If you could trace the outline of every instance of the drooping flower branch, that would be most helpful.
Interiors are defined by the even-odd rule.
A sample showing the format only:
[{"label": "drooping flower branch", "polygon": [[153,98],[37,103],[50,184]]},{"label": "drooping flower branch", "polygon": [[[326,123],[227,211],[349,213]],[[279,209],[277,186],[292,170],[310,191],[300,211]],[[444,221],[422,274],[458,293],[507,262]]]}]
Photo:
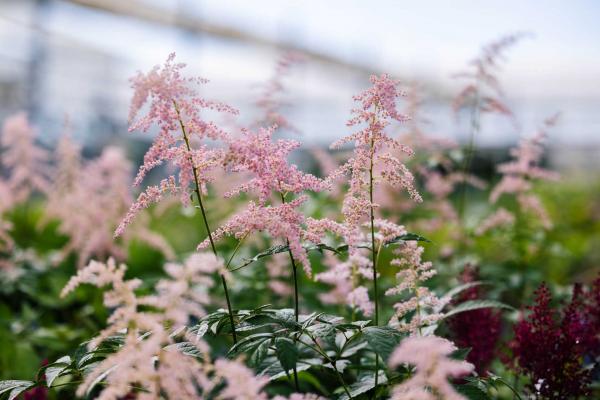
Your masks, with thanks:
[{"label": "drooping flower branch", "polygon": [[[186,64],[174,63],[175,53],[169,56],[162,68],[156,66],[146,74],[139,73],[131,80],[134,93],[129,116],[131,123],[130,131],[139,130],[146,132],[152,125],[158,125],[159,131],[144,158],[144,163],[139,170],[133,185],[139,185],[149,171],[165,162],[171,163],[178,171],[177,176],[171,175],[158,185],[150,186],[140,195],[116,230],[114,236],[120,236],[139,211],[160,200],[167,193],[179,196],[182,203],[187,206],[195,193],[202,216],[203,224],[207,232],[213,254],[218,256],[202,199],[206,191],[206,185],[212,181],[211,172],[223,165],[224,149],[208,146],[203,140],[222,141],[227,140],[228,134],[217,126],[214,122],[203,119],[200,112],[209,110],[237,115],[237,110],[225,104],[205,99],[199,96],[193,88],[191,84],[205,84],[206,80],[199,78],[184,78],[180,73]],[[234,343],[237,341],[231,304],[225,276],[221,273],[221,280],[226,297]],[[145,103],[149,103],[149,110],[144,116],[134,121]],[[201,142],[194,147],[196,141]]]}]

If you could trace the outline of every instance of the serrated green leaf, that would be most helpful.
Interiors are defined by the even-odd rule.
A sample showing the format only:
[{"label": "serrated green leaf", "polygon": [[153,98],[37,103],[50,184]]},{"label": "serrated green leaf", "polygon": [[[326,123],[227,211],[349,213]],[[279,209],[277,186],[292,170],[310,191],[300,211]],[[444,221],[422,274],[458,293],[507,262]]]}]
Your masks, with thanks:
[{"label": "serrated green leaf", "polygon": [[[372,374],[364,374],[360,376],[356,382],[349,386],[350,395],[354,398],[369,391],[375,387],[375,375],[371,373]],[[383,385],[387,383],[387,377],[383,371],[379,371],[378,376],[378,385]],[[349,400],[349,396],[344,392],[342,392],[338,400]]]},{"label": "serrated green leaf", "polygon": [[493,282],[485,281],[474,281],[472,282],[468,282],[454,287],[442,296],[442,298],[446,298],[450,299],[457,295],[465,290],[475,287],[483,285],[491,285],[492,283]]},{"label": "serrated green leaf", "polygon": [[[0,381],[0,394],[9,392],[9,398],[13,399],[21,393],[26,390],[36,385],[34,382],[25,380],[6,380],[4,381]],[[16,391],[16,393],[13,398],[13,392]]]},{"label": "serrated green leaf", "polygon": [[386,362],[392,352],[400,342],[403,336],[394,328],[387,326],[371,326],[363,329],[363,333],[370,349],[375,352]]},{"label": "serrated green leaf", "polygon": [[48,365],[45,369],[46,386],[51,387],[54,381],[62,374],[66,371],[70,369],[71,365],[71,359],[68,355],[63,357],[62,357],[55,362]]},{"label": "serrated green leaf", "polygon": [[112,366],[97,376],[91,383],[88,387],[86,391],[86,396],[89,396],[90,394],[97,385],[101,382],[112,372],[116,369],[117,369],[119,365],[117,364]]},{"label": "serrated green leaf", "polygon": [[457,360],[466,360],[467,356],[471,351],[471,347],[466,347],[468,348],[460,348],[454,351],[450,354],[450,358]]},{"label": "serrated green leaf", "polygon": [[250,364],[256,366],[260,365],[267,355],[271,341],[270,337],[269,339],[262,340],[259,344],[255,349],[250,355],[249,360]]},{"label": "serrated green leaf", "polygon": [[491,399],[486,392],[481,389],[475,385],[468,383],[470,384],[458,385],[454,386],[458,392],[464,396],[469,400],[489,400]]},{"label": "serrated green leaf", "polygon": [[299,353],[294,341],[286,337],[278,337],[275,341],[276,356],[280,363],[284,371],[289,371],[296,367],[298,361],[298,357]]},{"label": "serrated green leaf", "polygon": [[195,335],[195,338],[197,342],[199,340],[208,332],[209,328],[209,323],[206,321],[204,321],[198,325],[195,326],[190,329],[190,332]]},{"label": "serrated green leaf", "polygon": [[446,313],[444,315],[444,319],[460,313],[484,308],[502,308],[510,310],[513,310],[513,307],[498,301],[492,300],[470,300],[462,303],[458,305]]},{"label": "serrated green leaf", "polygon": [[170,350],[172,349],[180,352],[185,355],[191,356],[197,358],[202,358],[203,356],[197,346],[192,343],[188,341],[183,341],[185,342],[180,342],[169,345],[165,347],[166,350]]},{"label": "serrated green leaf", "polygon": [[229,351],[228,354],[232,356],[250,351],[260,344],[261,341],[265,339],[270,339],[273,337],[273,333],[258,333],[246,337],[237,342]]},{"label": "serrated green leaf", "polygon": [[249,265],[265,257],[268,257],[276,254],[281,253],[288,251],[289,246],[285,245],[276,245],[271,247],[264,251],[257,254],[253,257],[248,259],[244,259],[242,263],[238,266],[230,270],[232,271],[236,271]]}]

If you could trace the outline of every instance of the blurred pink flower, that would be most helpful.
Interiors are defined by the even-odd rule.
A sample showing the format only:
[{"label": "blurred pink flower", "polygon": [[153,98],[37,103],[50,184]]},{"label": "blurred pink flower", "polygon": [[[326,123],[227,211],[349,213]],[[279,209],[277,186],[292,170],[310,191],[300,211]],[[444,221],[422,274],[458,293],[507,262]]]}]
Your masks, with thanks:
[{"label": "blurred pink flower", "polygon": [[35,143],[35,131],[28,121],[25,113],[21,112],[10,117],[4,121],[0,143],[4,151],[1,158],[3,167],[8,171],[8,179],[5,183],[10,191],[10,197],[3,199],[4,203],[9,199],[15,203],[23,202],[34,192],[46,193],[49,188],[49,169],[48,160],[49,156],[47,151]]},{"label": "blurred pink flower", "polygon": [[[547,129],[556,123],[558,115],[544,121],[537,134],[531,138],[522,140],[517,148],[510,149],[513,160],[499,165],[497,169],[502,175],[502,180],[491,190],[490,201],[495,204],[503,194],[514,195],[523,211],[533,214],[544,228],[549,230],[553,225],[539,197],[532,192],[534,182],[540,180],[555,181],[560,178],[558,173],[539,167],[543,154],[543,141],[546,136]],[[479,231],[484,231],[492,227],[493,223],[508,222],[507,211],[499,211],[499,214],[489,217],[487,221],[483,223],[487,229],[480,228]]]},{"label": "blurred pink flower", "polygon": [[392,389],[391,400],[435,400],[439,399],[450,400],[466,400],[465,396],[459,395],[447,378],[459,378],[471,373],[474,368],[470,363],[451,359],[450,354],[457,349],[451,341],[435,336],[410,337],[403,340],[390,356],[388,363],[391,369],[405,363],[414,366],[416,370],[412,376]]}]

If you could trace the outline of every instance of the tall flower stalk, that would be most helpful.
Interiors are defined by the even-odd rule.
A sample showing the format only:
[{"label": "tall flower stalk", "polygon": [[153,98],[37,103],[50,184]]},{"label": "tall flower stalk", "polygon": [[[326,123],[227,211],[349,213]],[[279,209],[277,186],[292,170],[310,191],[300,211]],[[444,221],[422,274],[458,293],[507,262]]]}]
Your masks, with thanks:
[{"label": "tall flower stalk", "polygon": [[[359,106],[351,111],[352,115],[346,126],[363,126],[360,130],[332,144],[331,148],[339,148],[352,141],[355,147],[353,156],[329,176],[328,181],[333,181],[346,174],[350,174],[349,189],[344,199],[342,211],[345,221],[341,224],[326,219],[318,221],[314,220],[310,221],[312,233],[317,236],[322,235],[325,231],[330,230],[344,238],[350,247],[350,256],[354,255],[359,251],[358,247],[365,237],[362,229],[365,224],[369,227],[374,309],[374,323],[379,326],[378,256],[384,241],[376,242],[376,224],[375,211],[378,206],[374,200],[374,188],[383,181],[395,188],[405,189],[415,201],[423,201],[414,186],[414,177],[408,169],[392,152],[413,155],[412,149],[387,134],[386,127],[394,121],[403,122],[409,118],[397,111],[397,99],[405,94],[398,88],[399,82],[384,74],[380,76],[371,76],[372,87],[353,97]],[[379,357],[375,356],[375,384],[378,380]]]},{"label": "tall flower stalk", "polygon": [[375,324],[379,324],[379,303],[377,262],[378,258],[378,247],[376,239],[375,211],[378,206],[374,200],[374,187],[383,181],[397,188],[406,189],[414,201],[422,201],[414,186],[414,177],[405,165],[397,158],[391,154],[390,150],[400,151],[408,155],[413,155],[412,149],[386,134],[385,128],[393,121],[402,122],[409,118],[399,113],[396,107],[397,99],[405,94],[398,89],[399,83],[385,75],[371,77],[372,87],[355,96],[354,100],[359,103],[359,107],[352,110],[353,117],[347,122],[348,126],[367,125],[363,129],[332,144],[331,148],[338,148],[350,142],[356,143],[353,157],[330,175],[329,180],[333,180],[346,173],[350,173],[350,188],[344,199],[342,211],[345,219],[342,230],[351,246],[356,246],[362,236],[360,232],[362,223],[366,218],[369,227],[371,244],[370,248],[372,268]]},{"label": "tall flower stalk", "polygon": [[[178,195],[183,205],[190,205],[191,193],[195,193],[213,254],[218,255],[211,232],[201,194],[206,194],[206,187],[213,179],[211,173],[223,164],[223,159],[226,153],[223,149],[207,147],[203,140],[226,141],[229,135],[211,121],[207,121],[200,117],[200,110],[211,110],[236,115],[238,111],[225,104],[204,99],[198,96],[192,85],[208,83],[202,78],[183,78],[180,73],[186,64],[174,63],[175,53],[169,56],[162,68],[157,66],[146,74],[140,73],[131,80],[134,93],[129,117],[132,122],[146,103],[151,103],[147,114],[132,123],[129,131],[138,130],[146,131],[154,124],[158,125],[159,131],[152,145],[144,157],[144,163],[139,170],[134,185],[139,185],[149,171],[167,161],[174,165],[179,171],[177,176],[171,175],[158,185],[150,186],[141,193],[115,232],[115,236],[120,236],[139,211],[160,200],[168,193]],[[226,299],[234,344],[238,342],[229,293],[225,276],[221,271],[220,276]],[[193,139],[201,143],[195,148],[191,147]]]},{"label": "tall flower stalk", "polygon": [[[470,116],[470,122],[469,139],[465,151],[462,173],[466,175],[470,173],[472,161],[475,153],[475,140],[481,128],[481,117],[483,113],[493,113],[510,117],[512,124],[516,124],[511,110],[505,102],[502,88],[497,77],[498,66],[503,57],[505,51],[527,35],[523,33],[516,33],[501,38],[488,44],[482,48],[480,55],[469,63],[469,69],[455,75],[456,78],[466,80],[466,84],[453,101],[453,108],[456,113],[465,108],[469,108]],[[463,184],[460,194],[458,210],[460,221],[464,221],[466,202],[466,184]]]},{"label": "tall flower stalk", "polygon": [[[244,129],[241,137],[230,140],[228,150],[224,159],[226,167],[236,172],[251,173],[251,179],[226,194],[229,197],[244,192],[256,192],[259,202],[250,201],[246,209],[233,217],[206,240],[199,245],[199,249],[214,245],[213,238],[217,240],[226,235],[233,235],[240,241],[254,231],[267,231],[272,237],[282,239],[287,246],[292,269],[294,288],[294,310],[295,320],[299,322],[299,298],[297,268],[298,263],[302,264],[307,275],[312,276],[311,266],[306,252],[301,241],[309,236],[303,228],[306,219],[298,209],[307,199],[306,195],[299,196],[291,201],[286,201],[286,194],[300,194],[308,190],[319,191],[325,187],[324,182],[312,175],[301,172],[296,165],[287,163],[287,155],[300,145],[297,141],[282,139],[276,140],[272,138],[277,126],[275,125],[267,129],[261,128],[256,132]],[[274,204],[273,197],[279,196],[281,204]],[[296,387],[298,387],[297,374],[294,368],[294,378]]]}]

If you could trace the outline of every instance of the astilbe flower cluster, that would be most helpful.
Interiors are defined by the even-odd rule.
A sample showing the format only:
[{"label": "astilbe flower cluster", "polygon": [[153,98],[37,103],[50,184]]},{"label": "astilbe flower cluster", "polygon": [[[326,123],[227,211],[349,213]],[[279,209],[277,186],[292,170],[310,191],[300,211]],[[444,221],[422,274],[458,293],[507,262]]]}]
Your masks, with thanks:
[{"label": "astilbe flower cluster", "polygon": [[[483,374],[486,370],[496,354],[496,349],[501,331],[501,320],[499,312],[489,308],[480,309],[463,312],[455,315],[448,319],[448,324],[454,341],[459,348],[471,348],[466,360],[474,364],[479,374]],[[459,304],[467,301],[481,299],[481,286],[472,286],[461,292],[452,302],[454,304]],[[479,273],[478,268],[470,264],[466,264],[459,278],[461,284],[471,284],[479,280]]]},{"label": "astilbe flower cluster", "polygon": [[134,239],[139,239],[160,250],[168,257],[173,257],[173,251],[165,239],[147,228],[148,216],[139,219],[119,242],[113,238],[114,231],[132,201],[130,189],[130,180],[132,167],[121,149],[114,147],[107,147],[97,159],[82,163],[79,156],[79,148],[68,139],[62,139],[57,150],[57,172],[53,184],[53,190],[49,193],[48,216],[60,219],[60,231],[69,237],[69,241],[62,251],[63,257],[74,251],[78,256],[78,266],[82,268],[90,258],[103,259],[114,257],[120,260],[125,258],[128,244]]},{"label": "astilbe flower cluster", "polygon": [[[301,241],[310,237],[304,229],[305,219],[299,208],[308,198],[301,193],[308,191],[319,191],[325,188],[324,182],[312,175],[300,171],[295,164],[289,164],[287,158],[290,152],[300,145],[297,141],[284,139],[272,140],[276,125],[267,129],[261,128],[256,132],[244,129],[241,137],[230,141],[224,161],[227,168],[235,172],[249,173],[251,178],[225,195],[229,197],[244,192],[255,192],[259,201],[250,201],[246,209],[237,214],[212,234],[213,240],[217,240],[229,234],[240,240],[255,231],[266,231],[274,238],[280,238],[288,244],[293,257],[302,264],[306,273],[311,276],[310,262]],[[207,239],[199,245],[199,249],[207,247],[211,242]],[[285,201],[289,195],[300,195],[290,201]],[[279,200],[273,200],[273,196],[279,196]]]},{"label": "astilbe flower cluster", "polygon": [[473,365],[465,361],[454,360],[449,357],[457,348],[451,341],[435,336],[417,336],[404,339],[391,355],[388,363],[391,368],[406,364],[414,366],[416,370],[412,376],[392,389],[391,400],[465,400],[466,398],[458,393],[447,379],[452,378],[459,378],[469,374],[474,370]]},{"label": "astilbe flower cluster", "polygon": [[[535,136],[521,141],[518,147],[511,149],[513,160],[499,165],[498,170],[502,175],[500,182],[495,186],[490,194],[490,201],[495,204],[504,193],[515,196],[521,210],[536,217],[542,226],[546,229],[552,228],[552,222],[539,197],[533,193],[533,182],[541,180],[554,181],[559,180],[559,174],[539,166],[543,153],[543,141],[546,135],[546,130],[556,123],[556,116],[546,120]],[[509,212],[503,208],[499,208],[496,212],[483,221],[477,231],[480,235],[489,229],[514,222],[515,218],[509,216]]]},{"label": "astilbe flower cluster", "polygon": [[363,315],[368,316],[372,315],[374,308],[374,304],[369,298],[367,287],[360,284],[362,279],[372,279],[371,262],[369,258],[360,252],[354,252],[344,261],[340,261],[336,256],[331,253],[326,253],[323,264],[329,268],[325,271],[315,276],[315,280],[328,284],[332,286],[331,290],[325,293],[319,294],[319,299],[326,304],[332,304],[347,305],[353,310],[359,310]]},{"label": "astilbe flower cluster", "polygon": [[168,264],[166,268],[168,277],[158,281],[156,294],[139,298],[134,291],[142,284],[138,279],[124,280],[125,265],[117,266],[112,258],[105,264],[93,261],[70,280],[63,290],[63,297],[81,284],[87,283],[100,287],[109,287],[104,298],[105,305],[113,310],[108,321],[109,325],[91,342],[90,347],[95,348],[107,338],[125,332],[124,343],[116,352],[109,355],[103,360],[87,375],[77,391],[78,396],[83,396],[90,388],[97,378],[105,374],[106,385],[99,394],[99,399],[118,399],[135,392],[138,399],[180,398],[200,398],[199,390],[206,394],[225,382],[220,399],[258,399],[267,397],[260,393],[267,381],[263,378],[257,378],[239,361],[218,361],[212,365],[206,343],[193,337],[185,337],[202,355],[202,361],[183,353],[174,346],[176,338],[167,327],[188,324],[190,316],[200,317],[206,314],[202,306],[209,302],[207,291],[212,284],[211,274],[223,268],[223,262],[211,254],[199,254],[191,257],[182,265]]},{"label": "astilbe flower cluster", "polygon": [[[372,87],[353,97],[360,107],[352,110],[352,118],[347,122],[347,126],[361,126],[360,130],[332,144],[331,149],[339,148],[348,143],[354,143],[354,151],[350,159],[330,174],[326,180],[328,185],[346,174],[350,175],[348,191],[344,197],[342,211],[344,219],[341,223],[325,218],[318,220],[308,218],[308,230],[312,241],[320,241],[327,231],[343,238],[349,246],[349,264],[339,267],[334,265],[333,268],[343,268],[346,272],[342,275],[352,278],[350,283],[345,285],[346,297],[352,300],[348,304],[355,308],[360,300],[362,312],[371,310],[367,289],[353,281],[357,275],[349,273],[348,266],[358,263],[361,268],[365,267],[366,252],[357,246],[368,241],[364,228],[372,224],[375,231],[374,211],[379,205],[373,201],[373,193],[377,186],[385,183],[397,189],[405,189],[414,201],[423,201],[414,186],[414,176],[393,152],[401,152],[406,155],[413,155],[413,150],[387,134],[386,129],[393,121],[404,122],[409,118],[397,111],[397,99],[405,94],[398,89],[399,83],[385,75],[371,77]],[[406,230],[402,227],[380,221],[378,227],[385,229],[394,226],[392,230],[399,235]],[[377,277],[373,258],[370,262],[371,280]],[[372,242],[373,246],[381,247],[384,243],[380,237],[388,235],[382,232],[379,238],[378,245]],[[339,279],[335,287],[342,287]],[[371,242],[376,238],[373,231]],[[376,249],[370,249],[374,255]]]},{"label": "astilbe flower cluster", "polygon": [[518,322],[514,328],[515,334],[513,349],[520,373],[530,376],[529,390],[534,394],[549,399],[557,399],[576,398],[587,394],[590,381],[590,370],[583,365],[583,357],[593,352],[589,346],[598,340],[594,324],[597,328],[597,316],[587,314],[581,287],[576,285],[571,303],[560,313],[551,306],[552,296],[547,286],[542,284],[536,292],[535,304],[530,307],[530,314]]},{"label": "astilbe flower cluster", "polygon": [[3,150],[1,155],[2,167],[8,172],[8,177],[4,184],[5,190],[9,195],[3,198],[3,202],[19,203],[24,201],[34,192],[46,193],[49,188],[48,164],[49,156],[48,152],[37,144],[35,140],[35,130],[30,124],[25,113],[21,112],[6,119],[3,125],[2,134],[0,143]]},{"label": "astilbe flower cluster", "polygon": [[347,122],[348,126],[367,125],[358,131],[335,142],[331,145],[332,149],[339,148],[348,143],[354,143],[354,153],[350,159],[327,178],[332,181],[345,174],[350,173],[349,189],[344,201],[342,210],[345,218],[345,222],[348,226],[356,227],[369,216],[371,208],[377,206],[369,197],[372,185],[376,186],[384,182],[398,189],[406,189],[415,202],[422,200],[414,185],[414,177],[408,169],[391,151],[400,151],[409,156],[413,154],[412,149],[386,134],[386,128],[392,121],[403,122],[409,118],[398,112],[396,106],[397,98],[404,94],[398,88],[399,82],[391,79],[386,74],[380,77],[371,76],[372,87],[358,95],[354,96],[354,100],[359,103],[359,108],[352,110],[353,117]]},{"label": "astilbe flower cluster", "polygon": [[[208,291],[213,285],[212,275],[216,272],[223,273],[224,267],[223,261],[210,253],[192,254],[183,264],[170,263],[165,266],[167,277],[157,281],[155,294],[139,297],[134,291],[142,285],[138,279],[125,280],[126,265],[117,265],[112,258],[106,264],[93,261],[69,280],[61,295],[66,296],[80,285],[86,283],[102,288],[109,287],[104,297],[104,304],[113,311],[108,321],[109,325],[89,345],[90,349],[95,349],[106,339],[115,335],[124,334],[124,341],[117,351],[98,363],[84,379],[77,391],[78,396],[84,396],[101,376],[105,384],[97,398],[103,400],[116,400],[133,396],[137,399],[157,400],[165,398],[174,399],[218,398],[224,400],[267,400],[268,396],[264,390],[270,379],[265,376],[259,377],[240,360],[217,359],[213,362],[210,357],[210,349],[206,342],[186,333],[180,328],[189,323],[191,317],[200,318],[206,315],[204,307],[210,303]],[[316,395],[293,393],[289,397],[275,396],[279,400],[325,400]],[[188,346],[193,346],[202,357],[194,357],[179,350],[176,345],[180,339],[186,340]]]},{"label": "astilbe flower cluster", "polygon": [[516,33],[501,38],[488,44],[482,48],[481,53],[469,63],[469,68],[462,72],[455,74],[455,77],[465,81],[465,85],[453,101],[453,108],[455,113],[464,108],[470,108],[473,113],[472,117],[477,125],[479,113],[493,113],[508,116],[512,118],[513,114],[509,106],[505,103],[503,92],[497,76],[497,71],[504,58],[505,51],[527,36],[525,33]]},{"label": "astilbe flower cluster", "polygon": [[[178,195],[183,205],[190,205],[191,194],[195,191],[199,195],[206,190],[206,185],[214,179],[210,173],[221,166],[225,152],[222,148],[208,146],[203,140],[221,141],[229,136],[213,122],[201,118],[201,111],[214,111],[237,115],[237,110],[227,105],[202,98],[194,90],[193,85],[208,83],[202,78],[185,78],[181,75],[185,64],[174,62],[175,55],[173,52],[162,67],[156,66],[146,74],[140,73],[131,80],[134,93],[129,116],[131,123],[129,131],[139,130],[146,132],[154,125],[158,127],[158,133],[144,157],[144,161],[134,181],[134,185],[139,185],[149,171],[166,162],[170,163],[179,172],[161,181],[158,185],[150,185],[140,195],[116,230],[115,235],[120,236],[139,211],[160,200],[167,194]],[[146,114],[135,120],[142,109],[149,102],[149,108]]]},{"label": "astilbe flower cluster", "polygon": [[437,296],[423,284],[437,273],[430,262],[422,262],[422,255],[424,248],[418,245],[417,242],[410,241],[402,243],[395,253],[399,257],[392,260],[390,264],[401,268],[396,275],[398,283],[395,287],[388,289],[385,294],[389,296],[404,295],[407,299],[393,304],[395,313],[390,321],[390,325],[403,332],[414,334],[420,333],[422,328],[436,323],[443,316],[435,311],[443,302]]},{"label": "astilbe flower cluster", "polygon": [[299,132],[288,120],[282,113],[281,109],[287,105],[284,100],[285,88],[284,83],[285,79],[290,73],[293,66],[304,61],[304,57],[300,53],[293,51],[286,51],[281,55],[277,61],[272,75],[261,87],[261,93],[256,102],[256,106],[260,109],[262,114],[257,122],[259,126],[267,126],[276,125],[281,128],[295,132]]}]

